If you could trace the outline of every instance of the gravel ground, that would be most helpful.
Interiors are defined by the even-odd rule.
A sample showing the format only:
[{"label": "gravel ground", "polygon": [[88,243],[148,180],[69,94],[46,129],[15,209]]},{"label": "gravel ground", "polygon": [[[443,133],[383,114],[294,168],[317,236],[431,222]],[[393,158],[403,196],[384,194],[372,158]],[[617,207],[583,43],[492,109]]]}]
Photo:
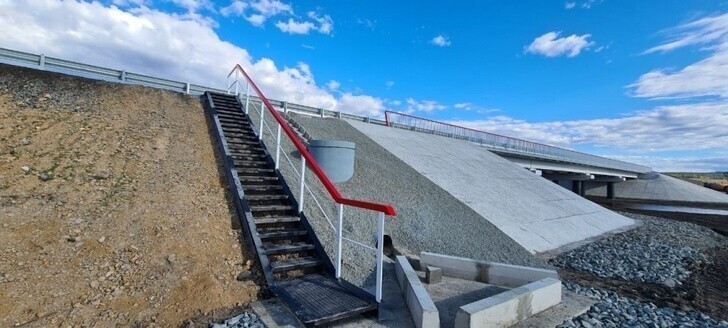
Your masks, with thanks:
[{"label": "gravel ground", "polygon": [[702,250],[714,247],[723,247],[727,245],[725,238],[707,228],[688,223],[629,213],[620,213],[626,216],[643,221],[643,225],[628,232],[611,236],[560,255],[551,261],[555,266],[590,272],[598,276],[643,282],[663,284],[671,288],[680,284],[691,275],[690,267],[698,266],[710,260]]},{"label": "gravel ground", "polygon": [[255,314],[251,312],[244,312],[238,315],[219,323],[212,323],[208,326],[211,328],[264,328],[265,326]]},{"label": "gravel ground", "polygon": [[[385,230],[393,239],[398,250],[411,255],[418,254],[421,250],[493,261],[538,267],[548,267],[545,263],[531,254],[488,221],[344,121],[336,119],[323,119],[293,114],[293,118],[315,139],[335,139],[353,141],[356,145],[355,174],[351,180],[336,185],[344,196],[352,198],[392,203],[398,216],[386,218]],[[373,284],[375,258],[373,253],[344,242],[344,274],[346,279],[361,286]],[[346,207],[344,223],[345,236],[372,246],[376,220],[375,212]],[[310,195],[306,194],[305,211],[329,255],[333,258],[333,231],[314,202],[310,202]],[[323,188],[307,170],[307,183],[331,219],[336,218],[336,208]],[[281,169],[291,189],[297,190],[298,180],[291,177],[291,167],[281,154]],[[298,170],[301,163],[287,140],[282,145]],[[266,145],[275,145],[271,133],[265,131]],[[252,112],[251,116],[257,123],[258,115]]]},{"label": "gravel ground", "polygon": [[589,328],[606,327],[723,327],[728,327],[728,321],[719,321],[699,312],[686,312],[666,307],[658,307],[653,304],[619,296],[617,293],[582,286],[568,282],[563,282],[564,288],[600,301],[583,314],[573,319],[568,320],[558,326],[559,328],[572,327],[585,327]]}]

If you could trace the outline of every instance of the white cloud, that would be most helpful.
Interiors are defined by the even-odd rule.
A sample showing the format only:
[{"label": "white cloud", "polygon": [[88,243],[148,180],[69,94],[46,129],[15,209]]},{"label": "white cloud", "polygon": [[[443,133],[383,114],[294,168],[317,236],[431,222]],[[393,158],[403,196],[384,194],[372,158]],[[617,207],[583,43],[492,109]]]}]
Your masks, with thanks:
[{"label": "white cloud", "polygon": [[393,81],[387,81],[386,80],[385,85],[388,89],[393,87],[395,84],[395,82]]},{"label": "white cloud", "polygon": [[689,46],[700,46],[707,51],[707,57],[697,62],[678,70],[662,68],[651,71],[640,76],[637,81],[628,86],[633,90],[633,95],[637,97],[660,98],[684,98],[708,96],[720,97],[724,99],[728,98],[728,14],[702,18],[666,31],[669,35],[674,35],[670,41],[646,50],[646,54],[658,52],[663,53]]},{"label": "white cloud", "polygon": [[448,107],[443,105],[442,105],[435,101],[431,100],[426,100],[418,101],[412,98],[407,98],[406,101],[407,106],[406,111],[410,113],[417,111],[429,113],[438,110],[442,110]]},{"label": "white cloud", "polygon": [[582,51],[587,49],[595,43],[588,40],[591,34],[585,34],[580,36],[575,34],[565,37],[559,38],[560,32],[553,31],[544,34],[534,39],[532,43],[524,48],[525,53],[540,54],[549,57],[553,57],[565,55],[568,57],[572,57],[576,56]]},{"label": "white cloud", "polygon": [[325,85],[331,90],[336,90],[341,86],[340,82],[339,82],[335,80],[331,80]]},{"label": "white cloud", "polygon": [[564,5],[567,10],[575,8],[578,6],[583,9],[589,9],[593,6],[603,2],[603,0],[584,0],[579,4],[578,5],[576,1],[566,1]]},{"label": "white cloud", "polygon": [[447,37],[443,35],[438,35],[431,39],[429,43],[436,46],[442,47],[446,47],[451,45],[451,42],[448,37]]},{"label": "white cloud", "polygon": [[333,29],[333,25],[334,23],[330,16],[328,15],[319,16],[315,11],[309,11],[307,15],[319,24],[317,28],[316,28],[319,33],[328,35],[332,33]]},{"label": "white cloud", "polygon": [[317,86],[310,68],[303,63],[293,67],[278,68],[272,60],[267,58],[253,59],[245,49],[219,39],[213,28],[196,20],[147,8],[139,8],[127,11],[114,7],[107,7],[97,2],[90,3],[73,1],[29,0],[20,2],[0,2],[0,46],[25,51],[97,65],[217,87],[223,87],[226,75],[236,62],[246,68],[267,96],[316,107],[333,108],[338,100],[327,91]]},{"label": "white cloud", "polygon": [[635,112],[620,118],[546,122],[532,123],[504,116],[497,116],[485,120],[469,121],[456,121],[451,123],[480,129],[489,132],[507,135],[533,141],[562,146],[585,144],[624,150],[632,152],[723,149],[728,142],[726,135],[726,127],[728,127],[728,104],[720,103],[701,103],[685,105],[662,106],[649,110]]},{"label": "white cloud", "polygon": [[386,108],[382,99],[366,95],[354,95],[350,93],[345,93],[340,97],[335,109],[351,113],[368,116],[378,116],[382,114]]},{"label": "white cloud", "polygon": [[283,32],[291,34],[308,34],[310,30],[315,28],[314,24],[310,22],[298,22],[289,17],[289,21],[285,23],[280,21],[275,24],[276,27]]},{"label": "white cloud", "polygon": [[[280,15],[293,15],[293,10],[290,4],[284,3],[278,0],[259,0],[255,1],[251,0],[233,0],[230,5],[221,9],[220,13],[225,16],[241,16],[243,17],[254,26],[262,27],[268,18]],[[174,0],[177,1],[195,1],[193,0]]]},{"label": "white cloud", "polygon": [[304,48],[308,49],[313,50],[316,48],[312,46],[307,44],[302,44],[301,46]]},{"label": "white cloud", "polygon": [[457,103],[453,105],[454,108],[459,109],[471,110],[473,106],[473,104],[469,102],[464,102],[466,103]]},{"label": "white cloud", "polygon": [[244,14],[245,10],[249,8],[248,2],[239,0],[233,0],[229,6],[220,9],[220,13],[224,16],[241,16]]},{"label": "white cloud", "polygon": [[728,156],[715,157],[695,156],[676,157],[672,156],[668,157],[637,155],[604,155],[607,157],[623,161],[634,163],[639,163],[653,168],[653,170],[660,172],[708,172],[725,171],[728,166]]},{"label": "white cloud", "polygon": [[[213,4],[208,0],[169,0],[173,3],[179,7],[186,9],[190,13],[195,13],[202,9],[213,9]],[[139,2],[138,0],[134,2]]]}]

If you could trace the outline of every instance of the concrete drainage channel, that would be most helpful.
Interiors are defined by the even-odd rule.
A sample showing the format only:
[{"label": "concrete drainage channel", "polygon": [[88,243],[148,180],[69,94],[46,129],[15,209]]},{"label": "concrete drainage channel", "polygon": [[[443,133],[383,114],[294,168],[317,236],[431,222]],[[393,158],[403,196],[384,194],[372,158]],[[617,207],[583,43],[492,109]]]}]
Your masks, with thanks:
[{"label": "concrete drainage channel", "polygon": [[[516,324],[561,302],[561,282],[556,271],[491,262],[487,262],[452,256],[423,252],[416,267],[420,269],[419,275],[405,256],[396,256],[396,273],[412,318],[417,327],[504,327]],[[421,283],[422,268],[425,272],[425,284]]]}]

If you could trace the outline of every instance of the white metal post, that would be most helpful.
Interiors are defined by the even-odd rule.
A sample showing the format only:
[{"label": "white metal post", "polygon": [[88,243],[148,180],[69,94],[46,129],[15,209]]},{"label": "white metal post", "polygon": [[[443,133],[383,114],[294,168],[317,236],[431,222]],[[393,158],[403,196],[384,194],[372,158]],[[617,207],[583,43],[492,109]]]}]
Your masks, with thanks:
[{"label": "white metal post", "polygon": [[239,74],[238,70],[235,70],[235,94],[236,96],[240,93],[238,91],[239,83]]},{"label": "white metal post", "polygon": [[303,210],[304,195],[305,179],[306,162],[306,158],[302,156],[301,159],[302,159],[301,164],[300,188],[298,207],[298,211],[300,214]]},{"label": "white metal post", "polygon": [[228,75],[227,78],[226,84],[227,94],[230,94],[230,75]]},{"label": "white metal post", "polygon": [[249,101],[250,83],[246,83],[246,97],[244,111],[245,109],[245,114],[248,115]]},{"label": "white metal post", "polygon": [[275,169],[279,169],[280,148],[281,140],[281,125],[277,123],[277,128],[276,145],[275,164]]},{"label": "white metal post", "polygon": [[41,53],[39,61],[39,65],[40,69],[44,69],[45,65],[45,56],[46,55],[42,54]]},{"label": "white metal post", "polygon": [[338,221],[336,231],[337,236],[336,243],[336,278],[339,279],[341,278],[342,253],[343,217],[343,204],[339,204],[338,213]]},{"label": "white metal post", "polygon": [[260,113],[260,117],[259,134],[258,133],[259,140],[262,140],[263,136],[263,132],[264,116],[265,110],[261,99]]},{"label": "white metal post", "polygon": [[384,230],[384,224],[385,214],[382,212],[378,212],[377,225],[377,251],[376,284],[376,293],[375,297],[377,302],[380,303],[382,295],[382,286],[383,266]]}]

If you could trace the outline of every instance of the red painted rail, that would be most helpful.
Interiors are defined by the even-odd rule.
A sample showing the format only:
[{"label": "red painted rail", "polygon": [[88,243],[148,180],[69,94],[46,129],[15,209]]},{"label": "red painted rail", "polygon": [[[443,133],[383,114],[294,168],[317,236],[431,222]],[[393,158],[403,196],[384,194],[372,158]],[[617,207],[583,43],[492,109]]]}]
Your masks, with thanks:
[{"label": "red painted rail", "polygon": [[306,160],[309,167],[315,174],[324,186],[336,203],[381,212],[390,216],[395,216],[396,212],[391,205],[346,198],[342,196],[334,184],[330,180],[320,167],[313,157],[306,148],[299,140],[297,136],[283,118],[273,107],[269,101],[250,77],[240,65],[237,63],[229,75],[238,70],[241,72],[268,110],[270,112],[299,152]]}]

